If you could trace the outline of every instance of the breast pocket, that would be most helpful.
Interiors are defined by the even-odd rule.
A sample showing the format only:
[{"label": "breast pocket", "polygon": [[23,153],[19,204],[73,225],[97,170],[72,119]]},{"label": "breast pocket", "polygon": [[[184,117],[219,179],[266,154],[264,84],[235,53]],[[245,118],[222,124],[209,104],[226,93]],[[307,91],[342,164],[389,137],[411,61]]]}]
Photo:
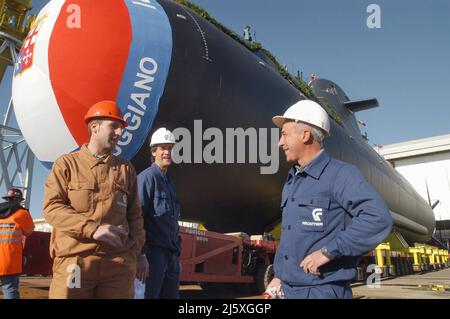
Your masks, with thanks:
[{"label": "breast pocket", "polygon": [[89,211],[92,207],[93,196],[94,188],[94,183],[85,181],[71,181],[68,186],[68,196],[70,203],[71,207],[78,212],[85,212]]},{"label": "breast pocket", "polygon": [[165,192],[156,192],[155,194],[154,205],[155,215],[158,216],[162,216],[172,211],[171,203],[169,195]]},{"label": "breast pocket", "polygon": [[114,206],[116,211],[126,213],[127,207],[128,207],[129,193],[124,185],[120,183],[116,182],[114,182],[114,186],[113,199],[114,197],[113,206]]},{"label": "breast pocket", "polygon": [[297,199],[297,203],[299,207],[300,214],[297,223],[300,229],[305,231],[312,232],[322,232],[326,229],[327,223],[327,218],[330,202],[329,196],[323,196],[321,197],[315,197],[301,198]]}]

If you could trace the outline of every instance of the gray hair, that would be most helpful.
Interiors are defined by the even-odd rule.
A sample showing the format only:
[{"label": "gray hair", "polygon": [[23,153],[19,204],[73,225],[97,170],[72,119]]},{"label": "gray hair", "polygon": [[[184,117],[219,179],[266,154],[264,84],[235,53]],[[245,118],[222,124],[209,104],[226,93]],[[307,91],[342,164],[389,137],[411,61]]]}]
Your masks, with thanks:
[{"label": "gray hair", "polygon": [[315,141],[320,144],[321,148],[323,148],[323,141],[325,137],[324,131],[316,127],[310,125],[306,123],[298,121],[295,122],[298,124],[298,131],[301,129],[307,128],[310,131],[314,141]]},{"label": "gray hair", "polygon": [[153,146],[151,146],[150,149],[151,162],[154,163],[155,161],[155,157],[153,156],[153,152],[156,152],[157,148],[157,145]]}]

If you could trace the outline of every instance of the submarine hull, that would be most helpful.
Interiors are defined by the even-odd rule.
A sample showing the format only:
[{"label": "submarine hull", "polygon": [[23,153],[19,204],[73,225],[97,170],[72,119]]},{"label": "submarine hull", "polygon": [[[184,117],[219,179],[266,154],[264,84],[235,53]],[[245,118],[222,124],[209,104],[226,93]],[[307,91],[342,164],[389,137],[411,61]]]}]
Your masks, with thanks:
[{"label": "submarine hull", "polygon": [[[261,64],[262,59],[192,12],[197,22],[180,20],[176,15],[187,11],[171,1],[160,1],[167,13],[173,30],[173,54],[164,96],[161,101],[162,106],[156,118],[155,127],[166,126],[172,128],[185,127],[194,132],[193,121],[200,118],[204,128],[216,127],[225,132],[226,128],[272,128],[271,116],[282,114],[286,108],[304,97],[294,88],[268,63]],[[184,218],[203,222],[208,229],[226,232],[241,230],[250,233],[261,233],[280,220],[280,195],[290,164],[285,162],[284,154],[279,153],[279,171],[272,175],[264,175],[260,173],[261,164],[186,164],[174,165],[171,169],[176,184]],[[358,166],[370,183],[385,200],[393,213],[397,228],[410,241],[428,241],[434,229],[434,215],[431,209],[400,174],[386,162],[358,135],[349,133],[349,128],[332,121],[331,136],[325,143],[325,148],[333,157]],[[139,171],[149,165],[148,149],[144,147],[133,161]],[[205,58],[205,51],[198,25],[206,35],[209,60]],[[327,82],[320,87],[318,82],[316,95],[322,96]],[[326,96],[334,106],[340,103],[330,95]],[[345,125],[351,118],[340,116]],[[397,215],[404,216],[403,224],[398,220]]]}]

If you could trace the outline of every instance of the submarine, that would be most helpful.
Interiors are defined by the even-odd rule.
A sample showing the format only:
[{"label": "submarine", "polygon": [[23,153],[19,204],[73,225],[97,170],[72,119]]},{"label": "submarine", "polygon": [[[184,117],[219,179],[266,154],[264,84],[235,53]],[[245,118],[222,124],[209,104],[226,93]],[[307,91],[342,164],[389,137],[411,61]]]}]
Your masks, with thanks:
[{"label": "submarine", "polygon": [[281,220],[281,191],[290,165],[277,147],[279,131],[270,121],[274,115],[282,114],[289,106],[302,99],[315,99],[323,105],[331,119],[330,137],[325,140],[325,148],[331,156],[357,166],[369,182],[387,203],[393,217],[396,230],[409,242],[425,242],[430,239],[435,227],[434,213],[431,208],[405,179],[368,144],[361,134],[354,113],[378,105],[377,99],[352,101],[335,82],[319,78],[307,85],[287,74],[267,51],[236,36],[189,1],[153,0],[52,0],[41,10],[20,51],[13,78],[13,99],[18,124],[28,144],[38,159],[48,167],[60,155],[74,151],[89,139],[83,118],[89,107],[99,100],[117,100],[128,126],[114,153],[130,160],[139,172],[150,165],[149,138],[159,126],[173,130],[178,140],[170,173],[176,186],[182,219],[202,223],[207,229],[220,232],[242,232],[258,234],[268,231]]}]

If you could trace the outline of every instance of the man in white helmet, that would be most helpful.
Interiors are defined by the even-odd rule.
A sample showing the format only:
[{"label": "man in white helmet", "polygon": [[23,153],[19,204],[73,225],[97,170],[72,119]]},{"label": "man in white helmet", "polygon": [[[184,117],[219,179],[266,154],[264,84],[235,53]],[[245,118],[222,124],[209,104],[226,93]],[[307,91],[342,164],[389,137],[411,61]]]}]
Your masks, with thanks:
[{"label": "man in white helmet", "polygon": [[138,189],[144,220],[144,227],[146,231],[146,241],[143,251],[147,257],[149,265],[149,276],[146,281],[145,299],[157,299],[161,298],[172,299],[179,299],[179,276],[180,272],[179,261],[179,256],[181,249],[178,223],[180,215],[179,205],[176,196],[175,187],[168,174],[168,169],[172,162],[171,154],[175,141],[174,135],[165,128],[160,128],[152,134],[150,145],[152,161],[152,165],[138,175]]},{"label": "man in white helmet", "polygon": [[330,122],[327,112],[318,104],[309,100],[302,100],[290,107],[283,115],[273,117],[273,123],[282,129],[279,146],[285,153],[287,161],[295,163],[289,172],[282,194],[282,231],[279,248],[277,250],[274,262],[275,277],[269,285],[268,289],[282,291],[286,298],[353,298],[349,283],[356,275],[356,266],[360,256],[373,249],[389,235],[392,227],[392,218],[386,205],[379,195],[375,192],[355,166],[331,158],[323,148],[323,139],[330,135]]}]

